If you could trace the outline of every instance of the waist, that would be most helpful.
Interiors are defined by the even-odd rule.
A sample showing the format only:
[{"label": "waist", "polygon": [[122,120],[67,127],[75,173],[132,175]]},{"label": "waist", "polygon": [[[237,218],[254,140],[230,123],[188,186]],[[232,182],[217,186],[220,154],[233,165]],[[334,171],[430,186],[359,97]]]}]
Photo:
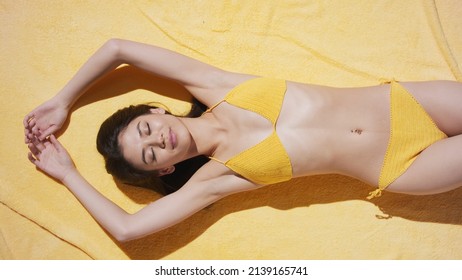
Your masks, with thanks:
[{"label": "waist", "polygon": [[389,137],[389,131],[385,130],[378,130],[359,128],[354,129],[345,127],[343,130],[316,129],[308,132],[306,137],[301,137],[286,144],[288,154],[291,160],[293,169],[293,176],[296,177],[333,173],[346,175],[358,178],[367,182],[375,183],[381,167],[388,143]]}]

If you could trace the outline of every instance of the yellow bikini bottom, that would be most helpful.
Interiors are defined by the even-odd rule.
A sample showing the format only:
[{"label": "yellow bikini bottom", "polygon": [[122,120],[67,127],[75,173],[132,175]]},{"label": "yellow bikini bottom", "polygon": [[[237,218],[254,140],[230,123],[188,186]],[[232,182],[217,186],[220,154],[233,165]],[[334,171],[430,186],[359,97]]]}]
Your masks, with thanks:
[{"label": "yellow bikini bottom", "polygon": [[380,175],[377,189],[369,194],[368,199],[381,196],[382,192],[386,188],[405,172],[421,152],[435,142],[448,137],[438,128],[432,119],[424,109],[410,93],[401,85],[397,81],[392,81],[390,93],[390,136]]}]

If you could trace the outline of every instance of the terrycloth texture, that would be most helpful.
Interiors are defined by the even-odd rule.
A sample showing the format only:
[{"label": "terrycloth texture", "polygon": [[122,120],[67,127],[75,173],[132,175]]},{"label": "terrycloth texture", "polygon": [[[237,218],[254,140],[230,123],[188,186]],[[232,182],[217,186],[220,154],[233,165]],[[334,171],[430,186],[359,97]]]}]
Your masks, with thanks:
[{"label": "terrycloth texture", "polygon": [[[63,186],[35,170],[26,157],[27,149],[23,142],[22,118],[32,109],[55,94],[72,76],[86,59],[107,39],[117,37],[159,45],[229,70],[304,82],[338,86],[363,86],[379,84],[382,79],[413,80],[447,79],[461,81],[462,43],[462,6],[457,0],[431,1],[343,1],[263,1],[46,1],[4,0],[0,5],[1,96],[2,132],[0,147],[0,256],[7,259],[69,259],[73,258],[116,259],[456,259],[462,259],[462,189],[435,196],[415,197],[388,193],[371,202],[364,199],[372,188],[349,178],[333,175],[298,179],[225,198],[174,227],[136,241],[120,244],[111,239]],[[158,100],[178,111],[186,110],[188,104],[159,96],[175,93],[177,97],[188,100],[186,92],[137,69],[123,67],[99,83],[77,104],[60,140],[68,148],[82,174],[102,193],[131,213],[156,198],[156,194],[126,186],[117,186],[105,172],[102,159],[95,150],[95,137],[100,123],[115,110],[129,104]]]}]

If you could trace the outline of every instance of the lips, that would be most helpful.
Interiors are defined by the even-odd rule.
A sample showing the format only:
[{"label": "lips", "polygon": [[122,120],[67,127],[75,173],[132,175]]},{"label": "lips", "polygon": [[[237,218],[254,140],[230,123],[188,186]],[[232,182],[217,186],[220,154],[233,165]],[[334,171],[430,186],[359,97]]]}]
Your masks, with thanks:
[{"label": "lips", "polygon": [[177,142],[176,136],[172,131],[170,128],[169,133],[169,140],[172,148],[173,150],[176,146]]}]

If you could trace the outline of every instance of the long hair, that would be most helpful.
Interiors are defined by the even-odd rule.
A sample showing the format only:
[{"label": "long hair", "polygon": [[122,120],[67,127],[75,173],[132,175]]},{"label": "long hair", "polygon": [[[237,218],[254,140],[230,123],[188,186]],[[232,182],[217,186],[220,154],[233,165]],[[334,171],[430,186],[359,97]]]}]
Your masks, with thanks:
[{"label": "long hair", "polygon": [[[98,152],[104,157],[106,170],[110,174],[116,179],[126,184],[150,189],[164,195],[172,193],[180,189],[199,168],[209,160],[204,156],[199,156],[186,160],[175,165],[175,172],[171,174],[159,177],[159,171],[147,171],[138,169],[134,167],[123,157],[118,138],[119,134],[127,127],[129,123],[138,117],[143,115],[150,114],[150,110],[158,107],[141,103],[140,105],[132,105],[117,111],[103,122],[98,133],[96,142]],[[189,114],[185,117],[197,117],[203,114],[206,107],[195,99]],[[167,110],[166,114],[171,114]]]}]

